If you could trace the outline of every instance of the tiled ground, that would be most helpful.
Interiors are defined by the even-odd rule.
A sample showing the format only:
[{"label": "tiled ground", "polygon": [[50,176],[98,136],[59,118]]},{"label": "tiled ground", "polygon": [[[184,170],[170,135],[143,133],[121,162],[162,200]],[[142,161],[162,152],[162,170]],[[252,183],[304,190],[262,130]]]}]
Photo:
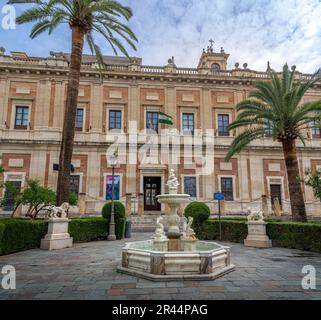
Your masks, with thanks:
[{"label": "tiled ground", "polygon": [[[116,266],[120,264],[120,253],[125,241],[109,242],[105,241],[82,244],[75,244],[73,248],[54,252],[43,251],[38,249],[0,257],[0,271],[3,265],[10,264],[15,266],[17,273],[17,289],[11,291],[3,290],[0,286],[0,299],[123,299],[187,299],[191,300],[210,299],[321,299],[321,255],[302,251],[276,248],[262,250],[244,247],[240,244],[223,244],[231,246],[232,261],[236,266],[236,270],[214,281],[206,281],[166,282],[156,283],[117,273]],[[303,276],[301,272],[303,265],[313,265],[317,271],[317,289],[307,291],[302,289],[301,282]],[[148,239],[151,234],[136,234],[129,241]]]}]

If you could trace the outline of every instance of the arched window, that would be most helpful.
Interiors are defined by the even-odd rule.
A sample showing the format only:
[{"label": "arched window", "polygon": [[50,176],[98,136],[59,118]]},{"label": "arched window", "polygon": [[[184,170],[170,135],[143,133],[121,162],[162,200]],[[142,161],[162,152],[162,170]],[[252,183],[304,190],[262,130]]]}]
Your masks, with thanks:
[{"label": "arched window", "polygon": [[216,63],[212,64],[212,68],[211,66],[212,72],[214,74],[218,74],[220,71],[220,65]]}]

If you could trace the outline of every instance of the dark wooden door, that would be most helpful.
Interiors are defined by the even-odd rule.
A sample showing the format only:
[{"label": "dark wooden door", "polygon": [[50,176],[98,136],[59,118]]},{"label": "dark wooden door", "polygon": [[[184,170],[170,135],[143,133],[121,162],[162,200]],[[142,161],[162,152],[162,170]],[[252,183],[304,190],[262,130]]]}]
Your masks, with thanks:
[{"label": "dark wooden door", "polygon": [[274,211],[274,199],[277,198],[278,198],[281,209],[282,207],[282,202],[281,189],[281,185],[272,185],[271,183],[270,187],[271,193],[271,198],[272,208]]},{"label": "dark wooden door", "polygon": [[144,210],[147,211],[161,211],[161,205],[157,200],[156,196],[160,194],[161,192],[161,177],[144,177]]},{"label": "dark wooden door", "polygon": [[[5,191],[5,202],[4,211],[13,211],[15,207],[14,198],[13,194],[11,192]],[[21,181],[11,181],[11,182],[16,189],[20,191],[21,189]]]}]

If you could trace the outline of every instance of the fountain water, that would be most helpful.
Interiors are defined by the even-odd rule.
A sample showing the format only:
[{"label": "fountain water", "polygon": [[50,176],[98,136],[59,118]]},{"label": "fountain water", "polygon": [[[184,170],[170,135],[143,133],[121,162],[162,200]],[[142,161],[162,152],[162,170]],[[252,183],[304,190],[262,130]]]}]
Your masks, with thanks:
[{"label": "fountain water", "polygon": [[[192,228],[193,218],[181,218],[177,214],[177,210],[180,205],[190,202],[190,196],[186,194],[178,194],[177,189],[179,185],[173,169],[171,171],[167,185],[169,188],[169,194],[164,194],[157,196],[158,202],[169,205],[170,211],[167,220],[168,230],[165,234],[163,223],[164,217],[157,218],[157,224],[154,238],[150,240],[127,243],[122,250],[122,266],[118,267],[118,271],[136,276],[145,278],[156,281],[164,281],[184,279],[189,280],[208,280],[217,278],[228,272],[232,271],[235,267],[230,262],[230,251],[228,247],[212,242],[198,241]],[[180,220],[183,219],[183,228],[181,232],[180,228]]]}]

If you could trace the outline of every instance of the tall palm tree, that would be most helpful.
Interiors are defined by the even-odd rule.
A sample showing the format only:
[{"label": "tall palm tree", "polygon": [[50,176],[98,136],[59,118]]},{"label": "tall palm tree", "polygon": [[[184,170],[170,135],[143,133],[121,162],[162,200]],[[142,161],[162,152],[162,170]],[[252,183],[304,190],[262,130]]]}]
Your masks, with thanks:
[{"label": "tall palm tree", "polygon": [[72,35],[71,54],[69,68],[69,79],[67,91],[67,98],[64,119],[59,165],[59,172],[57,188],[57,202],[59,206],[64,202],[68,202],[69,194],[70,171],[74,140],[75,128],[75,122],[77,107],[79,86],[84,40],[86,39],[92,54],[96,56],[100,71],[104,68],[103,56],[99,47],[94,40],[94,33],[102,36],[112,48],[116,55],[118,50],[128,57],[128,53],[119,39],[120,37],[136,51],[135,43],[137,39],[132,31],[125,23],[121,22],[123,19],[127,21],[132,17],[132,12],[131,8],[121,5],[118,1],[111,0],[36,0],[36,5],[22,13],[17,19],[17,24],[36,22],[30,34],[31,39],[36,37],[44,32],[52,33],[57,27],[66,23],[70,27]]},{"label": "tall palm tree", "polygon": [[236,110],[239,112],[236,120],[228,126],[228,130],[233,130],[237,128],[244,128],[244,131],[237,136],[232,143],[226,156],[225,160],[229,161],[234,155],[238,153],[251,142],[256,139],[265,138],[268,127],[274,141],[281,142],[287,171],[288,185],[291,204],[292,216],[295,221],[307,221],[306,208],[299,178],[299,170],[296,147],[296,140],[299,139],[304,143],[306,136],[306,129],[313,123],[319,123],[321,119],[321,101],[313,102],[302,104],[302,100],[305,94],[320,77],[315,76],[309,81],[303,82],[295,80],[295,67],[290,71],[286,64],[281,75],[271,71],[271,82],[257,82],[254,89],[250,92],[249,99],[242,102],[236,106]]}]

